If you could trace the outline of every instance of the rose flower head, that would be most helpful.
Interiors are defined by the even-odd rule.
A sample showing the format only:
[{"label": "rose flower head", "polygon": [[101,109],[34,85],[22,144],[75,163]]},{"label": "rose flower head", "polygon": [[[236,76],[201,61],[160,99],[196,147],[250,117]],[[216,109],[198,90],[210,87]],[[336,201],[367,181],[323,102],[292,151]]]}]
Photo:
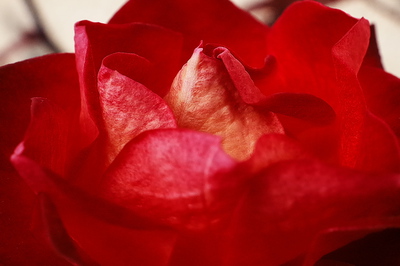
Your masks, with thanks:
[{"label": "rose flower head", "polygon": [[75,54],[53,54],[0,67],[2,174],[4,193],[0,261],[6,265],[114,265],[171,266],[342,265],[371,259],[368,253],[376,260],[370,265],[395,265],[400,259],[399,254],[379,253],[378,246],[363,255],[352,253],[346,257],[346,248],[368,244],[368,239],[385,238],[377,232],[387,229],[398,237],[394,248],[400,248],[398,229],[400,225],[400,80],[382,69],[373,29],[366,19],[355,19],[342,12],[312,1],[302,1],[289,6],[272,27],[265,26],[227,0],[130,0],[106,24],[82,21],[75,25]]}]

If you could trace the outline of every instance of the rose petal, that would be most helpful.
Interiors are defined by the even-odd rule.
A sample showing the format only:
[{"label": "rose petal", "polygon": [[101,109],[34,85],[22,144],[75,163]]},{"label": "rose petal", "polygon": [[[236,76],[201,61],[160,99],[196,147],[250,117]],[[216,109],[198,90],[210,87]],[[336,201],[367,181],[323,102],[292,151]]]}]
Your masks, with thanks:
[{"label": "rose petal", "polygon": [[[1,107],[0,112],[0,140],[2,167],[9,167],[9,157],[16,146],[23,139],[24,133],[29,124],[30,116],[30,103],[32,97],[44,97],[49,99],[70,113],[77,112],[79,105],[79,88],[77,74],[75,68],[75,62],[74,55],[70,54],[53,54],[4,66],[0,68],[0,103]],[[7,162],[7,166],[3,163]]]},{"label": "rose petal", "polygon": [[243,189],[242,185],[244,177],[237,167],[237,163],[222,151],[219,138],[208,134],[185,130],[173,130],[158,130],[145,132],[126,145],[104,176],[101,185],[101,193],[105,198],[124,206],[141,215],[181,229],[187,228],[195,231],[220,225],[234,205]]},{"label": "rose petal", "polygon": [[[98,74],[99,80],[98,87],[103,120],[107,136],[108,148],[105,155],[108,157],[108,163],[112,161],[125,144],[142,132],[153,129],[164,128],[176,128],[176,122],[172,112],[163,99],[143,85],[121,74],[117,71],[110,69],[106,65],[102,65]],[[130,59],[133,60],[143,60],[136,57]],[[107,63],[113,59],[107,57]]]},{"label": "rose petal", "polygon": [[244,162],[243,163],[246,169],[253,174],[256,174],[260,171],[276,163],[284,161],[293,160],[297,159],[298,160],[311,159],[312,157],[309,153],[296,142],[285,135],[281,134],[267,134],[260,137],[255,147],[254,152],[249,160]]},{"label": "rose petal", "polygon": [[71,237],[91,258],[101,265],[122,265],[140,263],[140,265],[149,266],[167,265],[175,240],[175,234],[164,227],[156,224],[109,202],[91,195],[71,185],[57,175],[43,169],[33,161],[21,154],[18,149],[11,159],[19,173],[31,186],[37,193],[44,192],[48,194],[56,206],[66,230]]},{"label": "rose petal", "polygon": [[0,260],[3,265],[46,265],[69,266],[70,264],[52,252],[52,249],[41,239],[32,234],[30,222],[35,201],[35,196],[27,185],[15,171],[6,171],[2,170],[0,173],[0,207],[1,211],[0,216],[0,242]]},{"label": "rose petal", "polygon": [[[348,245],[333,252],[325,256],[325,258],[329,258],[337,260],[349,262],[355,265],[398,265],[400,258],[398,252],[400,245],[399,237],[400,229],[390,229],[375,233],[370,234],[362,239],[353,242]],[[393,227],[397,226],[393,222]]]},{"label": "rose petal", "polygon": [[265,50],[266,44],[266,35],[268,32],[268,28],[257,21],[247,13],[234,6],[230,1],[196,0],[189,1],[181,0],[158,0],[149,2],[144,0],[131,0],[126,3],[114,16],[109,23],[114,24],[120,24],[134,22],[139,22],[157,25],[182,33],[184,37],[184,53],[182,64],[186,62],[190,57],[193,50],[202,40],[206,43],[214,43],[226,47],[234,52],[248,65],[255,67],[261,67],[267,54]]},{"label": "rose petal", "polygon": [[396,172],[400,171],[400,150],[398,142],[393,133],[387,125],[371,114],[367,111],[362,91],[357,78],[357,74],[361,66],[364,54],[362,50],[356,49],[362,44],[368,43],[366,38],[369,30],[367,21],[361,19],[332,49],[333,58],[338,82],[341,88],[341,109],[338,110],[339,116],[342,112],[341,129],[341,148],[339,152],[342,164],[366,171],[377,172],[388,172],[392,171]]},{"label": "rose petal", "polygon": [[80,252],[81,252],[76,246],[75,242],[68,234],[60,218],[57,210],[55,206],[49,197],[46,194],[42,193],[38,195],[38,212],[34,220],[34,229],[37,233],[41,234],[43,239],[48,242],[49,246],[53,247],[55,252],[73,265],[96,265],[94,262],[88,261],[88,258],[83,258]]},{"label": "rose petal", "polygon": [[367,172],[386,173],[395,172],[400,173],[400,147],[398,141],[388,125],[382,120],[368,112],[365,117],[363,128],[358,137],[359,145],[358,149],[357,160],[354,166],[357,169]]},{"label": "rose petal", "polygon": [[[295,93],[292,98],[296,99],[296,94],[305,95],[313,95],[314,99],[309,99],[314,106],[321,106],[320,103],[327,103],[337,115],[334,123],[321,127],[321,122],[317,128],[315,123],[311,124],[308,122],[284,115],[278,115],[286,132],[302,142],[319,157],[331,162],[337,162],[341,131],[339,127],[343,114],[337,112],[340,110],[341,88],[338,83],[332,58],[332,47],[358,22],[341,11],[331,9],[313,1],[301,1],[290,6],[274,24],[268,36],[269,40],[267,50],[273,59],[269,60],[268,71],[249,71],[256,85],[266,96],[278,93]],[[328,112],[319,118],[310,108],[310,112],[300,115],[314,119],[323,121],[325,117],[331,117],[332,112]],[[362,46],[350,48],[354,50],[363,50]],[[317,116],[313,118],[309,114]]]},{"label": "rose petal", "polygon": [[83,133],[85,137],[84,143],[89,144],[97,137],[98,130],[102,131],[104,127],[102,119],[100,103],[98,101],[99,94],[97,90],[97,74],[101,66],[101,62],[107,55],[118,52],[134,53],[149,60],[154,66],[154,74],[160,80],[154,84],[158,86],[152,88],[162,95],[166,93],[172,80],[179,68],[181,39],[179,34],[155,26],[139,24],[111,25],[82,21],[76,24],[75,35],[77,62],[77,67],[79,75],[81,87],[81,124],[83,128]]},{"label": "rose petal", "polygon": [[177,120],[179,127],[188,128],[217,135],[222,137],[224,150],[232,156],[238,159],[247,159],[253,151],[255,143],[261,135],[268,133],[283,133],[281,126],[274,114],[268,111],[259,111],[252,106],[245,103],[240,96],[238,91],[222,63],[218,60],[208,56],[203,53],[201,48],[197,48],[194,52],[192,57],[177,76],[170,90],[165,99],[173,111]]},{"label": "rose petal", "polygon": [[71,113],[77,112],[79,105],[79,88],[74,55],[70,54],[52,54],[0,67],[0,149],[0,166],[1,170],[0,187],[0,207],[1,211],[0,218],[0,243],[0,262],[6,265],[70,265],[52,252],[41,239],[35,238],[30,230],[30,220],[35,200],[34,195],[23,180],[18,175],[9,162],[9,157],[14,149],[24,136],[24,132],[28,128],[30,116],[30,106],[31,98],[35,96],[47,97]]},{"label": "rose petal", "polygon": [[222,59],[223,62],[231,78],[241,97],[245,103],[253,105],[260,109],[265,109],[277,113],[298,118],[320,125],[329,124],[335,119],[335,112],[330,105],[321,99],[310,94],[296,93],[277,93],[266,97],[256,86],[242,64],[225,48],[221,47],[217,47],[213,52],[215,57]]},{"label": "rose petal", "polygon": [[23,146],[24,154],[36,161],[40,165],[53,171],[61,176],[65,176],[67,168],[74,153],[77,149],[76,144],[73,140],[75,140],[77,124],[77,114],[66,113],[61,108],[44,98],[32,98],[31,117],[31,121],[23,142],[19,145]]},{"label": "rose petal", "polygon": [[[313,161],[290,161],[276,164],[268,168],[255,179],[237,216],[242,222],[230,227],[237,235],[232,237],[231,256],[227,258],[229,265],[259,265],[267,260],[271,265],[279,265],[304,253],[311,244],[313,239],[321,232],[333,228],[352,226],[355,230],[366,229],[365,225],[383,226],[389,227],[393,224],[384,221],[400,215],[400,207],[392,202],[399,202],[400,175],[368,175],[345,169],[335,168]],[[334,241],[328,241],[324,243],[325,252],[335,249],[338,242]],[[347,243],[354,240],[354,235],[343,236],[341,244],[347,239]]]},{"label": "rose petal", "polygon": [[399,139],[400,137],[400,104],[399,106],[400,98],[400,79],[388,73],[381,69],[364,65],[361,69],[358,76],[363,90],[368,108],[373,113],[385,121],[389,125]]},{"label": "rose petal", "polygon": [[368,49],[366,54],[364,58],[363,65],[364,66],[377,67],[375,68],[383,69],[383,66],[381,61],[381,57],[379,51],[376,35],[375,25],[372,24],[370,27],[370,39]]},{"label": "rose petal", "polygon": [[[337,248],[341,248],[338,250],[333,252],[333,254],[329,254],[325,257],[335,258],[335,255],[340,257],[341,253],[340,249],[344,250],[349,248],[359,242],[366,242],[367,239],[373,237],[373,235],[369,235],[381,231],[388,228],[400,228],[400,216],[395,217],[386,218],[378,218],[366,219],[364,223],[360,222],[356,225],[336,228],[331,228],[318,234],[310,248],[305,259],[304,265],[312,266],[319,258]],[[354,251],[352,257],[368,257],[368,255],[372,255],[374,260],[378,261],[380,262],[372,262],[370,257],[368,261],[373,265],[381,263],[386,260],[393,261],[397,261],[400,257],[396,255],[378,259],[381,247],[375,247],[371,254],[364,254],[367,252],[363,252],[363,256]],[[349,261],[356,264],[354,265],[364,265],[365,262],[362,263],[354,259]],[[344,245],[347,244],[351,241],[359,239],[358,241],[354,241],[347,246]],[[389,242],[382,245],[385,246],[390,246]],[[391,265],[391,263],[386,263],[386,265]]]}]

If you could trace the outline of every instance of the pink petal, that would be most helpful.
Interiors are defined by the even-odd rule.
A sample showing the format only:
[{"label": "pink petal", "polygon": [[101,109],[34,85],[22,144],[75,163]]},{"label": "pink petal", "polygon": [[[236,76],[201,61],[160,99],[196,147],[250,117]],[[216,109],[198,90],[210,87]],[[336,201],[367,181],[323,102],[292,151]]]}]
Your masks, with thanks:
[{"label": "pink petal", "polygon": [[234,6],[232,3],[226,0],[219,1],[209,0],[194,0],[190,1],[180,0],[170,0],[166,1],[162,0],[153,1],[137,0],[131,0],[124,5],[114,16],[109,22],[113,24],[120,24],[134,22],[139,22],[157,25],[182,33],[184,37],[184,53],[182,64],[188,60],[192,53],[193,48],[197,46],[202,40],[206,43],[215,43],[218,45],[226,47],[231,50],[248,65],[255,67],[259,67],[264,64],[264,60],[267,55],[265,50],[266,44],[266,35],[268,32],[268,28],[257,21],[247,13]]},{"label": "pink petal", "polygon": [[[252,106],[245,103],[241,97],[239,92],[221,61],[208,56],[203,53],[201,48],[197,48],[192,57],[177,76],[170,90],[165,99],[173,111],[177,120],[179,127],[188,128],[199,131],[211,133],[222,137],[224,150],[237,159],[247,159],[253,151],[255,143],[261,135],[268,133],[283,133],[280,123],[273,114],[267,110],[263,110],[259,111]],[[247,74],[242,66],[243,75]]]},{"label": "pink petal", "polygon": [[97,74],[101,66],[102,60],[108,55],[118,52],[134,53],[149,60],[154,65],[152,75],[157,76],[158,82],[153,82],[151,87],[157,93],[163,95],[168,90],[172,80],[179,68],[178,63],[180,59],[181,41],[179,34],[154,26],[141,24],[109,25],[84,21],[76,24],[75,46],[77,58],[77,67],[80,79],[81,89],[81,124],[85,138],[86,145],[92,142],[97,136],[98,130],[102,131],[104,127],[102,120],[100,104],[98,100],[99,95],[97,89]]},{"label": "pink petal", "polygon": [[164,223],[181,229],[202,230],[212,227],[219,226],[226,221],[226,217],[235,205],[244,188],[242,186],[244,176],[237,168],[237,163],[222,151],[219,138],[208,134],[185,130],[170,130],[163,130],[147,131],[126,145],[104,176],[101,185],[101,192],[104,197],[150,219]]},{"label": "pink petal", "polygon": [[[163,99],[143,85],[119,73],[118,71],[111,69],[106,65],[102,65],[98,75],[99,79],[98,84],[99,96],[99,100],[102,111],[102,116],[107,136],[108,148],[106,154],[108,158],[108,163],[112,161],[125,144],[142,132],[153,129],[164,128],[176,128],[176,122],[172,112]],[[138,66],[144,59],[134,55],[131,55],[130,61],[139,61]],[[114,56],[120,54],[114,54],[107,57],[104,62],[108,64],[111,62]]]}]

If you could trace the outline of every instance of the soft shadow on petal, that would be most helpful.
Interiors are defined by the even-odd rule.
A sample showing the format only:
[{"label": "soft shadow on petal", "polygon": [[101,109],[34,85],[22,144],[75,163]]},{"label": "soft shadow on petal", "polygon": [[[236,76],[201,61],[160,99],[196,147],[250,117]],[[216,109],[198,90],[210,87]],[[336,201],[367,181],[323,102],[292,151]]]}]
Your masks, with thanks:
[{"label": "soft shadow on petal", "polygon": [[[31,97],[44,97],[54,102],[69,113],[75,113],[79,112],[79,87],[77,73],[75,67],[75,59],[73,54],[52,54],[41,57],[4,66],[0,68],[0,106],[1,104],[0,113],[0,144],[1,150],[0,157],[6,163],[13,150],[22,139],[29,124],[30,118]],[[7,167],[2,161],[2,166]]]},{"label": "soft shadow on petal", "polygon": [[190,57],[194,48],[202,40],[206,43],[214,43],[220,46],[224,46],[231,50],[248,65],[255,67],[260,67],[264,64],[264,60],[266,56],[266,36],[268,32],[268,27],[255,20],[251,15],[238,8],[228,0],[217,1],[211,0],[194,0],[190,1],[182,0],[154,0],[150,2],[145,0],[131,0],[117,12],[110,21],[111,24],[118,24],[134,22],[140,22],[157,25],[170,29],[183,34],[184,40],[182,64],[186,62]]},{"label": "soft shadow on petal", "polygon": [[42,240],[35,237],[30,230],[30,223],[35,196],[25,182],[18,175],[9,162],[9,157],[14,149],[22,139],[29,124],[30,116],[30,106],[31,98],[39,96],[47,98],[59,105],[68,112],[77,114],[79,106],[79,88],[77,75],[75,67],[75,59],[73,54],[52,54],[4,66],[0,68],[0,150],[0,166],[1,170],[0,187],[0,225],[2,229],[0,233],[0,261],[5,265],[70,265],[53,253]]},{"label": "soft shadow on petal", "polygon": [[[238,222],[230,227],[233,233],[231,245],[227,247],[235,251],[226,257],[228,265],[259,265],[267,260],[272,265],[278,265],[305,253],[311,247],[313,239],[326,230],[333,228],[340,228],[351,227],[355,230],[362,230],[374,227],[380,229],[393,227],[392,219],[399,216],[400,210],[398,205],[394,203],[399,201],[400,176],[391,174],[370,175],[343,168],[336,168],[314,161],[288,161],[272,165],[260,174],[253,182],[250,189],[237,214]],[[318,257],[356,239],[354,234],[343,235],[340,241],[325,241],[323,251]],[[360,238],[366,234],[356,236]]]},{"label": "soft shadow on petal", "polygon": [[400,140],[400,79],[390,74],[379,68],[367,65],[363,65],[358,75],[359,80],[362,87],[366,102],[368,107],[371,112],[382,119],[388,124]]},{"label": "soft shadow on petal", "polygon": [[[99,103],[101,107],[108,147],[106,154],[109,164],[114,159],[126,143],[141,133],[148,130],[163,128],[176,128],[176,122],[172,112],[163,99],[140,83],[121,74],[117,71],[109,68],[105,65],[101,66],[98,76]],[[131,60],[136,60],[132,57]]]},{"label": "soft shadow on petal", "polygon": [[220,146],[220,138],[204,133],[180,129],[166,129],[145,132],[126,145],[104,176],[101,184],[100,193],[107,199],[131,210],[138,214],[182,230],[200,231],[209,228],[219,227],[227,222],[227,218],[237,202],[244,189],[243,183],[246,177],[237,167],[237,162],[227,155]]},{"label": "soft shadow on petal", "polygon": [[[283,129],[279,121],[273,113],[268,110],[259,110],[243,100],[238,89],[221,61],[204,53],[202,48],[196,48],[191,58],[178,74],[173,83],[171,89],[164,99],[172,109],[176,118],[179,127],[186,128],[209,133],[222,137],[222,144],[226,152],[235,158],[241,160],[248,159],[253,151],[255,143],[261,135],[269,133],[283,133]],[[246,75],[245,69],[242,67],[243,74]]]},{"label": "soft shadow on petal", "polygon": [[158,80],[151,89],[163,96],[168,90],[171,82],[179,69],[180,54],[182,41],[180,34],[156,26],[141,24],[110,25],[85,21],[81,21],[76,24],[75,29],[75,46],[77,62],[77,67],[79,75],[81,91],[81,123],[83,139],[83,145],[89,145],[104,129],[100,104],[98,100],[99,96],[97,88],[97,74],[101,66],[102,60],[108,55],[119,52],[134,53],[149,60],[154,66],[152,75],[156,76]]},{"label": "soft shadow on petal", "polygon": [[17,151],[12,157],[12,161],[19,173],[31,186],[36,193],[45,192],[54,203],[64,226],[69,235],[89,257],[101,265],[122,265],[140,263],[140,265],[149,266],[167,265],[175,240],[174,232],[147,219],[134,214],[126,209],[87,193],[73,186],[55,174],[42,168],[33,161]]}]

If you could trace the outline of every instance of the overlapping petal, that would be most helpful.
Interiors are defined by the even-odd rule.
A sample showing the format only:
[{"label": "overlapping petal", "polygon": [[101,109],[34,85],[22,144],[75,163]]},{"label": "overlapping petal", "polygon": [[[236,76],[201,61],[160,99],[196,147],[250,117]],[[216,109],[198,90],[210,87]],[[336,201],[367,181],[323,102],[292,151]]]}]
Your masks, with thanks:
[{"label": "overlapping petal", "polygon": [[[57,175],[41,167],[34,161],[25,155],[23,149],[19,149],[12,155],[12,161],[21,176],[30,184],[32,189],[38,194],[43,193],[48,194],[48,199],[43,203],[48,204],[54,203],[56,208],[51,212],[61,218],[47,216],[52,214],[44,214],[44,234],[52,233],[50,241],[53,248],[67,257],[69,261],[97,262],[101,265],[124,265],[128,262],[133,263],[141,262],[145,265],[165,265],[168,260],[175,238],[173,233],[147,219],[132,213],[127,210],[88,193],[72,185]],[[62,230],[66,230],[72,239],[70,239],[60,231],[54,232],[54,226],[58,226]],[[62,219],[60,224],[48,223],[48,219]],[[158,256],[149,257],[149,250],[158,254]],[[59,246],[59,242],[68,243],[69,247],[63,245]],[[81,247],[85,252],[80,255]],[[57,236],[53,233],[62,234]],[[39,210],[43,212],[49,210]],[[39,205],[40,209],[44,207]]]},{"label": "overlapping petal", "polygon": [[[162,98],[141,84],[104,65],[99,70],[98,92],[99,90],[99,100],[102,111],[102,118],[107,136],[107,143],[108,149],[106,150],[107,160],[110,163],[125,145],[128,142],[142,132],[149,130],[161,128],[176,128],[176,122],[172,112]],[[132,56],[131,60],[141,61],[142,60]]]},{"label": "overlapping petal", "polygon": [[[272,67],[267,74],[254,76],[255,84],[267,95],[280,92],[308,93],[321,99],[332,107],[336,115],[334,123],[324,127],[316,127],[285,115],[279,117],[287,133],[304,143],[317,155],[325,160],[365,170],[378,171],[384,171],[388,167],[392,170],[397,169],[399,163],[398,144],[390,130],[373,116],[368,113],[363,93],[357,77],[365,56],[369,41],[369,26],[367,21],[363,19],[358,21],[350,17],[341,11],[327,8],[316,2],[307,1],[303,3],[292,4],[271,29],[269,36],[268,51],[274,59]],[[381,160],[382,156],[377,154],[391,154],[390,158],[395,158],[389,166]],[[368,145],[371,139],[380,138],[376,142],[388,143],[383,145]],[[370,158],[368,162],[364,160],[366,156]]]},{"label": "overlapping petal", "polygon": [[[396,218],[398,226],[399,218],[399,207],[390,203],[399,201],[399,175],[369,175],[345,169],[336,168],[313,161],[304,161],[298,160],[278,163],[267,168],[254,180],[238,215],[238,224],[232,228],[237,236],[233,238],[232,248],[238,252],[232,252],[227,257],[228,265],[257,265],[267,262],[271,265],[279,265],[304,253],[310,246],[313,240],[320,232],[333,228],[348,227],[352,226],[353,231],[368,229],[375,226],[382,228],[395,225],[388,217]],[[339,242],[343,245],[361,236],[359,232],[342,236]],[[337,248],[338,241],[326,241],[324,245],[324,254]]]},{"label": "overlapping petal", "polygon": [[266,50],[266,36],[268,32],[268,27],[255,20],[252,16],[236,7],[228,0],[210,1],[193,0],[189,2],[184,0],[158,0],[149,2],[144,0],[131,0],[124,5],[114,16],[109,23],[114,24],[119,24],[135,22],[139,22],[157,25],[182,33],[184,40],[182,64],[186,62],[192,55],[193,48],[197,46],[202,40],[206,43],[212,43],[217,45],[226,47],[233,52],[248,65],[255,67],[260,67],[264,65],[264,60],[267,55]]},{"label": "overlapping petal", "polygon": [[0,163],[1,167],[0,190],[0,207],[1,211],[0,222],[1,231],[0,236],[0,261],[5,264],[12,265],[40,264],[57,265],[69,265],[57,256],[39,239],[34,236],[30,230],[30,224],[32,212],[35,202],[35,196],[27,185],[18,175],[12,167],[8,158],[16,146],[23,138],[25,130],[28,128],[30,116],[30,103],[32,97],[41,96],[48,98],[60,105],[64,109],[71,113],[78,113],[79,99],[79,89],[74,56],[70,54],[49,55],[1,67],[0,72],[0,107]]},{"label": "overlapping petal", "polygon": [[136,138],[123,149],[105,174],[101,182],[100,193],[106,198],[144,216],[180,229],[199,231],[226,223],[227,216],[234,207],[239,197],[245,188],[242,186],[246,176],[238,168],[237,162],[227,155],[221,148],[220,138],[204,133],[180,129],[161,130],[149,131]]},{"label": "overlapping petal", "polygon": [[[73,264],[167,266],[198,265],[222,266],[247,265],[312,265],[324,255],[369,233],[400,226],[399,192],[400,188],[399,117],[399,80],[383,71],[373,34],[366,19],[356,20],[337,10],[333,10],[311,1],[304,1],[291,6],[270,30],[227,1],[131,0],[106,24],[83,21],[76,24],[76,66],[74,55],[52,55],[0,68],[1,135],[2,196],[1,225],[10,228],[15,237],[5,231],[0,235],[11,247],[1,246],[1,261],[10,264],[26,264],[21,252],[32,250],[26,258],[37,264],[64,265],[64,261],[47,254],[51,249]],[[28,233],[26,221],[32,212],[34,196],[20,180],[6,158],[21,139],[11,158],[13,164],[38,198],[34,215],[35,238]],[[29,127],[29,101],[34,95],[31,118]],[[203,39],[205,48],[193,49]]]},{"label": "overlapping petal", "polygon": [[[162,95],[167,91],[172,80],[179,67],[181,40],[179,34],[173,32],[156,26],[139,24],[109,25],[82,21],[77,24],[75,29],[76,33],[75,37],[76,45],[77,68],[80,80],[81,96],[81,125],[84,138],[83,143],[87,145],[91,143],[96,137],[104,131],[104,122],[102,119],[101,108],[98,99],[97,74],[100,68],[103,58],[111,54],[119,52],[132,53],[145,58],[153,65],[151,73],[157,76],[157,82],[153,82],[150,88]],[[135,71],[126,72],[127,67],[121,67],[124,74],[128,74]],[[114,57],[117,61],[120,57]],[[143,64],[147,65],[149,64],[142,61]],[[115,66],[115,63],[109,62]],[[128,57],[127,60],[132,59]]]},{"label": "overlapping petal", "polygon": [[[283,129],[279,122],[273,113],[268,110],[258,110],[251,105],[245,103],[234,83],[224,67],[223,63],[215,58],[208,56],[202,52],[202,48],[197,48],[194,52],[191,58],[178,74],[170,90],[165,99],[174,112],[179,127],[192,129],[217,135],[222,137],[222,143],[225,151],[232,156],[238,159],[247,159],[252,153],[256,142],[261,135],[269,133],[283,133]],[[258,91],[255,87],[254,95]]]}]

